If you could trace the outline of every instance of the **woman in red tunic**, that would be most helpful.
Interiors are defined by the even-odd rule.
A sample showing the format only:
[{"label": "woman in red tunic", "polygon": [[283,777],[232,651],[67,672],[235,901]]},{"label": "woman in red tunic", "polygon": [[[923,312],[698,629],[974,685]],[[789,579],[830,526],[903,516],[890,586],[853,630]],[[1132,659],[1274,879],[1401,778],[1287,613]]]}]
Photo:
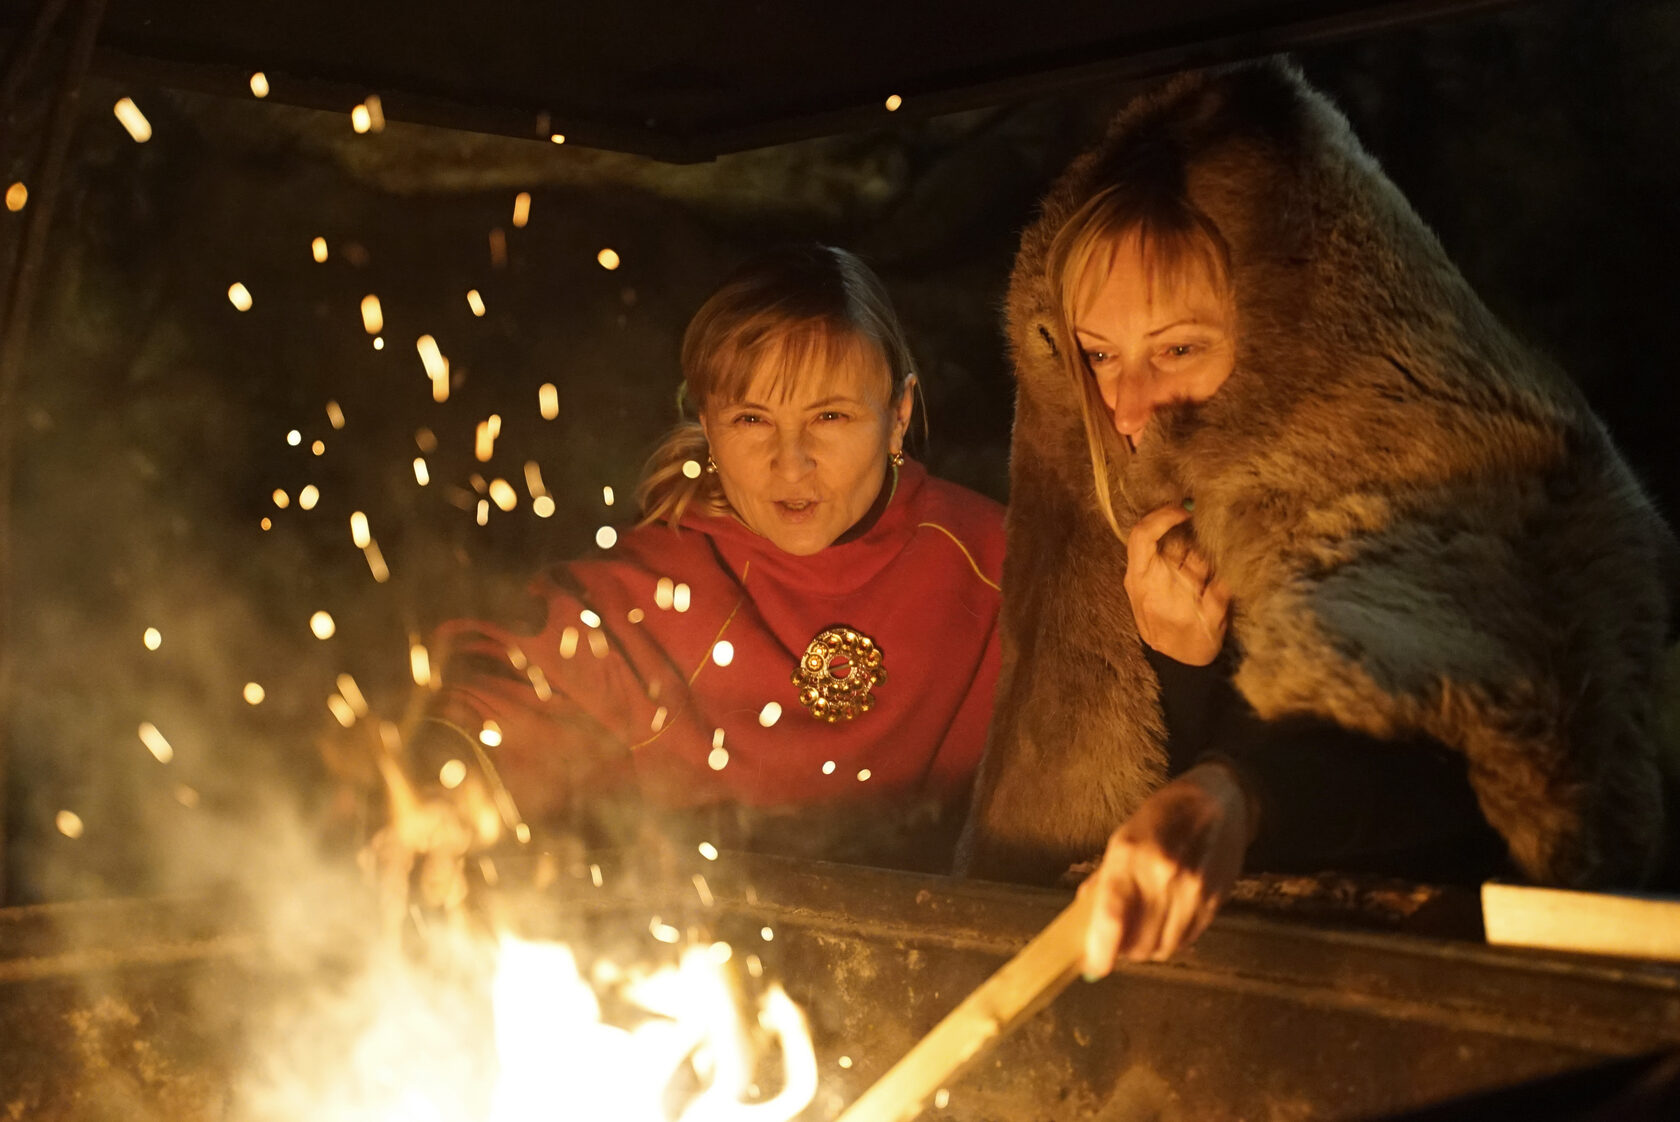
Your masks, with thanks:
[{"label": "woman in red tunic", "polygon": [[426,758],[478,759],[488,788],[504,787],[503,823],[561,823],[599,840],[622,840],[643,807],[696,829],[716,844],[943,869],[984,744],[998,664],[997,618],[1003,547],[1002,507],[978,494],[931,477],[902,453],[916,390],[908,347],[878,278],[846,251],[816,247],[770,254],[740,268],[697,312],[682,343],[684,395],[694,414],[669,435],[648,465],[640,491],[643,519],[610,549],[542,575],[534,590],[540,608],[525,627],[479,621],[445,624],[433,646],[443,654],[440,695],[425,733]]}]

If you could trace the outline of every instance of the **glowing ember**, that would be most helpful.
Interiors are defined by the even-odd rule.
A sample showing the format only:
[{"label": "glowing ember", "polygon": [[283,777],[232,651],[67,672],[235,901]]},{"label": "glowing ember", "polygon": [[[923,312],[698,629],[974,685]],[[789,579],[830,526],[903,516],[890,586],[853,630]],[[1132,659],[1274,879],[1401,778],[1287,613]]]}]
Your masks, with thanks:
[{"label": "glowing ember", "polygon": [[154,724],[144,721],[139,727],[138,734],[143,744],[160,763],[166,764],[172,761],[175,751]]},{"label": "glowing ember", "polygon": [[668,716],[668,709],[664,706],[659,706],[654,713],[651,723],[651,730],[657,733],[663,729]]},{"label": "glowing ember", "polygon": [[301,509],[306,511],[311,510],[316,506],[319,500],[319,490],[315,485],[306,485],[299,493],[298,504]]},{"label": "glowing ember", "polygon": [[539,407],[541,415],[545,420],[553,420],[557,418],[559,413],[559,404],[557,388],[553,383],[545,383],[539,389]]},{"label": "glowing ember", "polygon": [[669,577],[663,577],[658,580],[655,590],[655,602],[657,607],[662,610],[669,610],[673,606],[674,598],[674,583]]},{"label": "glowing ember", "polygon": [[707,764],[713,771],[721,771],[727,766],[729,759],[729,751],[720,745],[712,749],[707,758]]},{"label": "glowing ember", "polygon": [[672,602],[674,610],[680,613],[688,611],[691,605],[691,589],[686,583],[679,583],[674,587]]},{"label": "glowing ember", "polygon": [[269,531],[272,527],[272,519],[265,517],[260,520],[260,528],[264,531]]},{"label": "glowing ember", "polygon": [[616,544],[618,536],[616,529],[611,526],[602,526],[596,532],[595,539],[597,546],[602,549],[609,549]]},{"label": "glowing ember", "polygon": [[697,460],[689,459],[684,462],[682,466],[682,474],[689,479],[698,479],[702,473],[703,469],[701,464]]},{"label": "glowing ember", "polygon": [[475,317],[483,317],[486,312],[486,307],[480,293],[475,289],[469,289],[466,296],[469,307]]},{"label": "glowing ember", "polygon": [[601,267],[609,271],[616,270],[620,264],[620,258],[617,252],[610,248],[602,248],[597,255],[597,260]]},{"label": "glowing ember", "polygon": [[84,830],[83,820],[76,814],[68,810],[60,810],[55,817],[55,826],[66,838],[77,839],[83,836]]},{"label": "glowing ember", "polygon": [[885,108],[890,112],[895,112],[902,106],[903,100],[901,96],[897,94],[892,94],[885,99]]},{"label": "glowing ember", "polygon": [[871,778],[872,772],[868,768],[862,769],[857,773],[857,780],[860,782],[865,782]]},{"label": "glowing ember", "polygon": [[496,432],[490,421],[486,420],[478,423],[475,430],[475,459],[481,463],[488,463],[493,457]]},{"label": "glowing ember", "polygon": [[360,309],[365,331],[369,336],[381,334],[384,324],[380,301],[377,295],[368,294],[361,300]]},{"label": "glowing ember", "polygon": [[540,518],[548,518],[554,514],[556,509],[555,502],[550,496],[542,495],[532,501],[532,511]]},{"label": "glowing ember", "polygon": [[416,642],[411,644],[410,654],[411,675],[417,686],[428,687],[432,685],[432,677],[428,650],[423,644]]},{"label": "glowing ember", "polygon": [[838,1066],[844,1069],[850,1069],[853,1062],[850,1057],[846,1055],[841,1055],[837,1060]]},{"label": "glowing ember", "polygon": [[763,941],[768,942],[773,941],[774,937],[774,931],[770,926],[765,926],[761,928],[760,934]]},{"label": "glowing ember", "polygon": [[276,489],[272,494],[272,500],[277,507],[281,509],[286,509],[290,503],[290,498],[286,491],[282,489]]},{"label": "glowing ember", "polygon": [[529,192],[521,192],[516,195],[512,216],[512,225],[516,228],[523,228],[527,225],[530,211],[531,197]]},{"label": "glowing ember", "polygon": [[324,441],[317,439],[312,443],[311,448],[312,454],[319,456],[323,455],[325,451],[325,446]]},{"label": "glowing ember", "polygon": [[709,842],[700,842],[698,848],[698,852],[706,859],[710,861],[716,861],[720,853],[715,846]]},{"label": "glowing ember", "polygon": [[359,717],[367,717],[369,710],[368,704],[353,677],[347,673],[340,673],[335,680],[341,694],[351,707],[352,711]]},{"label": "glowing ember", "polygon": [[242,695],[247,704],[253,706],[259,705],[265,700],[266,692],[263,686],[255,681],[248,681],[243,688]]},{"label": "glowing ember", "polygon": [[119,121],[136,143],[144,143],[152,137],[152,128],[144,115],[132,99],[125,97],[115,103],[113,112]]},{"label": "glowing ember", "polygon": [[837,766],[834,760],[827,760],[822,766],[821,770],[823,775],[833,775]]},{"label": "glowing ember", "polygon": [[491,748],[499,747],[503,741],[502,731],[497,723],[492,720],[486,720],[477,736],[481,744]]},{"label": "glowing ember", "polygon": [[582,609],[579,614],[580,621],[590,628],[598,628],[601,624],[601,618],[595,611],[588,609]]},{"label": "glowing ember", "polygon": [[371,115],[368,108],[365,104],[358,104],[351,110],[351,121],[353,130],[358,134],[365,134],[371,129]]},{"label": "glowing ember", "polygon": [[579,633],[576,628],[568,626],[564,628],[558,646],[558,651],[562,658],[569,659],[575,656],[579,639]]},{"label": "glowing ember", "polygon": [[357,548],[366,548],[371,541],[371,537],[367,518],[364,512],[356,511],[349,516],[353,542]]},{"label": "glowing ember", "polygon": [[5,196],[5,204],[8,210],[14,212],[21,211],[28,202],[28,189],[22,181],[15,181],[8,187]]},{"label": "glowing ember", "polygon": [[259,99],[267,97],[270,91],[270,87],[265,74],[261,71],[257,71],[250,76],[249,83],[252,94]]},{"label": "glowing ember", "polygon": [[336,430],[343,430],[345,423],[345,417],[339,404],[334,400],[329,400],[326,404],[326,410],[331,427]]},{"label": "glowing ember", "polygon": [[325,640],[331,638],[337,629],[332,616],[327,612],[322,610],[312,614],[309,624],[312,632],[318,639]]},{"label": "glowing ember", "polygon": [[779,721],[783,711],[781,704],[775,701],[769,701],[759,713],[758,720],[761,726],[767,728],[771,727]]},{"label": "glowing ember", "polygon": [[714,662],[721,668],[730,665],[734,657],[734,646],[729,640],[719,640],[712,648],[711,656]]},{"label": "glowing ember", "polygon": [[414,475],[419,486],[426,486],[430,483],[427,461],[422,457],[416,457],[413,462]]},{"label": "glowing ember", "polygon": [[377,336],[373,339],[372,346],[376,351],[380,351],[384,349],[384,341],[382,336]]},{"label": "glowing ember", "polygon": [[460,786],[467,776],[467,765],[459,759],[450,759],[443,764],[439,772],[439,782],[446,789],[452,790]]},{"label": "glowing ember", "polygon": [[476,521],[479,526],[487,526],[489,518],[489,501],[486,499],[480,499],[477,504],[476,515]]},{"label": "glowing ember", "polygon": [[311,250],[313,258],[317,263],[324,263],[328,258],[328,243],[324,237],[318,236],[311,241]]},{"label": "glowing ember", "polygon": [[377,583],[384,583],[389,580],[390,573],[377,542],[371,542],[363,551],[365,558],[369,566],[371,574]]},{"label": "glowing ember", "polygon": [[603,499],[604,505],[609,506],[614,505],[615,497],[613,486],[608,485],[603,487]]},{"label": "glowing ember", "polygon": [[555,133],[550,135],[550,142],[557,145],[563,145],[566,141],[565,134]]},{"label": "glowing ember", "polygon": [[527,489],[533,499],[546,494],[546,488],[542,480],[539,465],[534,461],[527,461],[524,467],[524,475]]},{"label": "glowing ember", "polygon": [[504,512],[511,512],[517,506],[517,493],[513,486],[504,479],[496,478],[491,481],[489,487],[489,496],[496,506]]},{"label": "glowing ember", "polygon": [[233,306],[239,311],[244,312],[249,310],[253,305],[253,298],[246,286],[239,282],[235,282],[228,288],[228,297]]},{"label": "glowing ember", "polygon": [[344,728],[349,728],[353,726],[356,720],[356,714],[344,698],[335,693],[327,697],[327,705],[333,715]]},{"label": "glowing ember", "polygon": [[160,648],[162,640],[161,632],[156,627],[147,627],[143,634],[143,643],[147,650],[155,651]]}]

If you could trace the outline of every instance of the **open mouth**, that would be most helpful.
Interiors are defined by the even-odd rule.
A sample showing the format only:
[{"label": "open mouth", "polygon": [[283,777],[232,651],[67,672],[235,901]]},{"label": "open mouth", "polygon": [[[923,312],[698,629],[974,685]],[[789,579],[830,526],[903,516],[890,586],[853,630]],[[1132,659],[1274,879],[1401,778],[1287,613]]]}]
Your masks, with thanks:
[{"label": "open mouth", "polygon": [[813,515],[818,504],[818,500],[804,499],[797,500],[777,500],[773,504],[783,519],[789,521],[804,521]]}]

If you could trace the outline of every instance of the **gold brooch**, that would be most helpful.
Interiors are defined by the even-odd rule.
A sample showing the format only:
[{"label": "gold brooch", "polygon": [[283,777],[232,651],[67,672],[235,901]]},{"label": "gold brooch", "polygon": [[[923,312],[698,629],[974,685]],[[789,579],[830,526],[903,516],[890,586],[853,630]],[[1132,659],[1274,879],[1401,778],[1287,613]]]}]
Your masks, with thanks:
[{"label": "gold brooch", "polygon": [[814,717],[832,723],[853,718],[871,709],[876,701],[870,692],[886,680],[882,667],[883,654],[871,638],[842,624],[823,629],[811,642],[792,675],[792,683],[799,687],[799,700]]}]

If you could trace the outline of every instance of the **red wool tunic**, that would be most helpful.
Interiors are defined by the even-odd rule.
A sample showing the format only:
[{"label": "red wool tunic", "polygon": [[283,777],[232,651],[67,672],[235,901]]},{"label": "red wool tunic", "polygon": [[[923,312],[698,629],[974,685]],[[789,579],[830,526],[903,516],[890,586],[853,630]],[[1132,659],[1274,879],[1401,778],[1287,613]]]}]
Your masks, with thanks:
[{"label": "red wool tunic", "polygon": [[[921,801],[950,805],[964,798],[984,748],[999,660],[997,622],[1004,541],[1001,505],[929,475],[913,461],[900,470],[895,491],[876,524],[860,538],[803,558],[785,553],[732,517],[686,515],[678,532],[662,524],[630,530],[602,557],[559,566],[536,582],[547,618],[533,634],[479,621],[445,624],[436,642],[444,654],[439,720],[474,738],[493,721],[502,739],[488,754],[526,818],[539,818],[598,793],[637,789],[645,803],[674,810],[726,803],[758,808]],[[816,635],[836,624],[870,637],[883,657],[872,710],[831,724],[810,714],[791,675]]]}]

